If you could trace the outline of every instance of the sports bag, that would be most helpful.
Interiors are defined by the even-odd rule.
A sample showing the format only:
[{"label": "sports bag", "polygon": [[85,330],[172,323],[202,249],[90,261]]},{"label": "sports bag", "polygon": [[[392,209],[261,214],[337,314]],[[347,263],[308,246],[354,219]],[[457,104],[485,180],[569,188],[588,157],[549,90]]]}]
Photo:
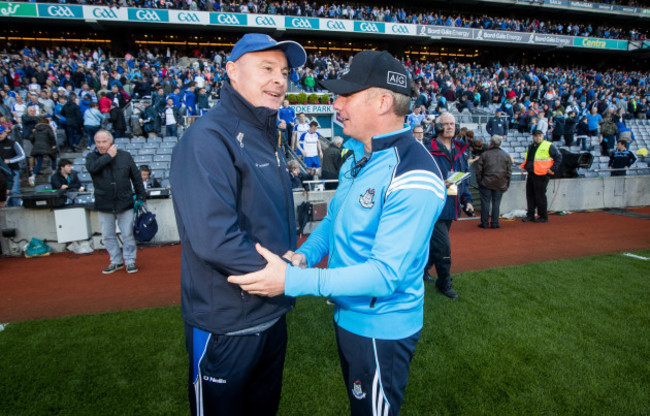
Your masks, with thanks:
[{"label": "sports bag", "polygon": [[134,226],[134,237],[137,242],[148,242],[155,236],[158,230],[158,226],[156,218],[156,215],[146,209],[144,205],[135,213]]},{"label": "sports bag", "polygon": [[29,258],[43,256],[47,256],[51,254],[51,249],[45,242],[41,240],[36,238],[32,238],[29,242],[24,248],[25,254],[24,252],[26,258]]}]

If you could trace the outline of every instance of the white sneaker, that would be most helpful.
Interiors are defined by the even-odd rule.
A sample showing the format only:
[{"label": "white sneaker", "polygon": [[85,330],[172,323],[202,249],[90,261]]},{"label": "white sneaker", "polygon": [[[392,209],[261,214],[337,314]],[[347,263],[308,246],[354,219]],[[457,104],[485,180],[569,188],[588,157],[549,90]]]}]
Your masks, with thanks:
[{"label": "white sneaker", "polygon": [[35,175],[30,175],[28,179],[29,185],[33,187],[34,185],[35,187]]}]

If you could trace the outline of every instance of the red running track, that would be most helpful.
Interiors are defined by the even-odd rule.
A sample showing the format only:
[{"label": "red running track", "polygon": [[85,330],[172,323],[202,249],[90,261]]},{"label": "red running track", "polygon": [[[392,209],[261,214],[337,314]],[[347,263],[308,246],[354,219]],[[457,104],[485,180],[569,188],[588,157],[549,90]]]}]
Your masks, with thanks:
[{"label": "red running track", "polygon": [[[180,301],[179,280],[181,245],[139,248],[137,261],[140,271],[135,274],[128,274],[122,270],[110,275],[101,275],[101,270],[108,265],[108,254],[102,250],[89,255],[61,253],[39,258],[0,258],[0,323],[151,307],[177,305]],[[477,221],[458,221],[453,224],[451,231],[453,266],[453,273],[488,268],[635,250],[650,249],[650,207],[628,210],[633,213],[645,214],[645,218],[612,214],[604,211],[579,213],[562,216],[551,216],[549,223],[541,224],[502,220],[500,229],[477,229]]]}]

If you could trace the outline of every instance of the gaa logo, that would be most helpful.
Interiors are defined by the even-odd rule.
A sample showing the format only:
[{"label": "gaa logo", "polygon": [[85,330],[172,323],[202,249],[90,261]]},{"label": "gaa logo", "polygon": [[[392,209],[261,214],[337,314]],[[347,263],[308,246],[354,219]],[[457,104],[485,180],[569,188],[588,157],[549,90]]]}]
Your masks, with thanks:
[{"label": "gaa logo", "polygon": [[50,16],[63,17],[74,17],[74,14],[70,8],[66,6],[50,6],[47,8],[47,12]]},{"label": "gaa logo", "polygon": [[256,16],[255,23],[259,25],[268,26],[276,26],[276,24],[273,18],[269,17]]},{"label": "gaa logo", "polygon": [[93,8],[92,13],[94,17],[104,19],[117,19],[118,17],[114,10],[102,8]]},{"label": "gaa logo", "polygon": [[393,25],[392,27],[392,31],[393,33],[404,34],[408,34],[409,32],[408,28],[406,26],[402,25]]},{"label": "gaa logo", "polygon": [[138,10],[135,15],[138,20],[149,21],[159,21],[161,20],[157,13],[154,12],[149,10]]},{"label": "gaa logo", "polygon": [[237,25],[240,23],[237,18],[233,15],[227,14],[219,14],[216,19],[219,24],[232,25]]},{"label": "gaa logo", "polygon": [[361,31],[368,32],[379,32],[379,30],[375,24],[371,23],[363,22],[365,23],[361,23],[360,26]]},{"label": "gaa logo", "polygon": [[303,28],[307,29],[308,28],[312,28],[312,27],[309,21],[305,19],[295,18],[291,20],[291,26],[297,28]]},{"label": "gaa logo", "polygon": [[344,24],[343,22],[330,20],[329,22],[328,20],[326,25],[328,29],[335,30],[344,30],[346,29]]},{"label": "gaa logo", "polygon": [[199,17],[194,13],[182,12],[178,14],[178,20],[182,22],[196,23],[200,22],[200,21]]}]

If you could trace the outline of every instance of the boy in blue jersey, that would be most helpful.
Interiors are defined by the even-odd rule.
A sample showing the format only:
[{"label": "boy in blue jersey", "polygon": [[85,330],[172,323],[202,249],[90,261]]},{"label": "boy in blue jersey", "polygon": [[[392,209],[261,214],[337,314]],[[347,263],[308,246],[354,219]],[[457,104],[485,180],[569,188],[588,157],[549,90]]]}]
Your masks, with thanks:
[{"label": "boy in blue jersey", "polygon": [[[268,262],[266,268],[258,272],[229,277],[229,282],[239,284],[247,293],[265,296],[291,295],[311,295],[330,297],[335,306],[334,323],[341,365],[352,415],[398,415],[408,378],[410,363],[422,328],[424,284],[421,275],[427,259],[428,241],[434,224],[444,205],[446,188],[437,164],[425,148],[414,139],[409,126],[402,123],[408,111],[413,89],[404,66],[387,52],[364,51],[354,57],[349,71],[341,79],[322,81],[321,86],[338,95],[334,107],[343,121],[345,134],[353,138],[345,144],[354,152],[341,167],[337,191],[329,206],[328,214],[298,251],[284,254],[291,265],[258,244],[257,249]],[[328,269],[307,268],[318,264],[325,256],[329,256]]]}]

